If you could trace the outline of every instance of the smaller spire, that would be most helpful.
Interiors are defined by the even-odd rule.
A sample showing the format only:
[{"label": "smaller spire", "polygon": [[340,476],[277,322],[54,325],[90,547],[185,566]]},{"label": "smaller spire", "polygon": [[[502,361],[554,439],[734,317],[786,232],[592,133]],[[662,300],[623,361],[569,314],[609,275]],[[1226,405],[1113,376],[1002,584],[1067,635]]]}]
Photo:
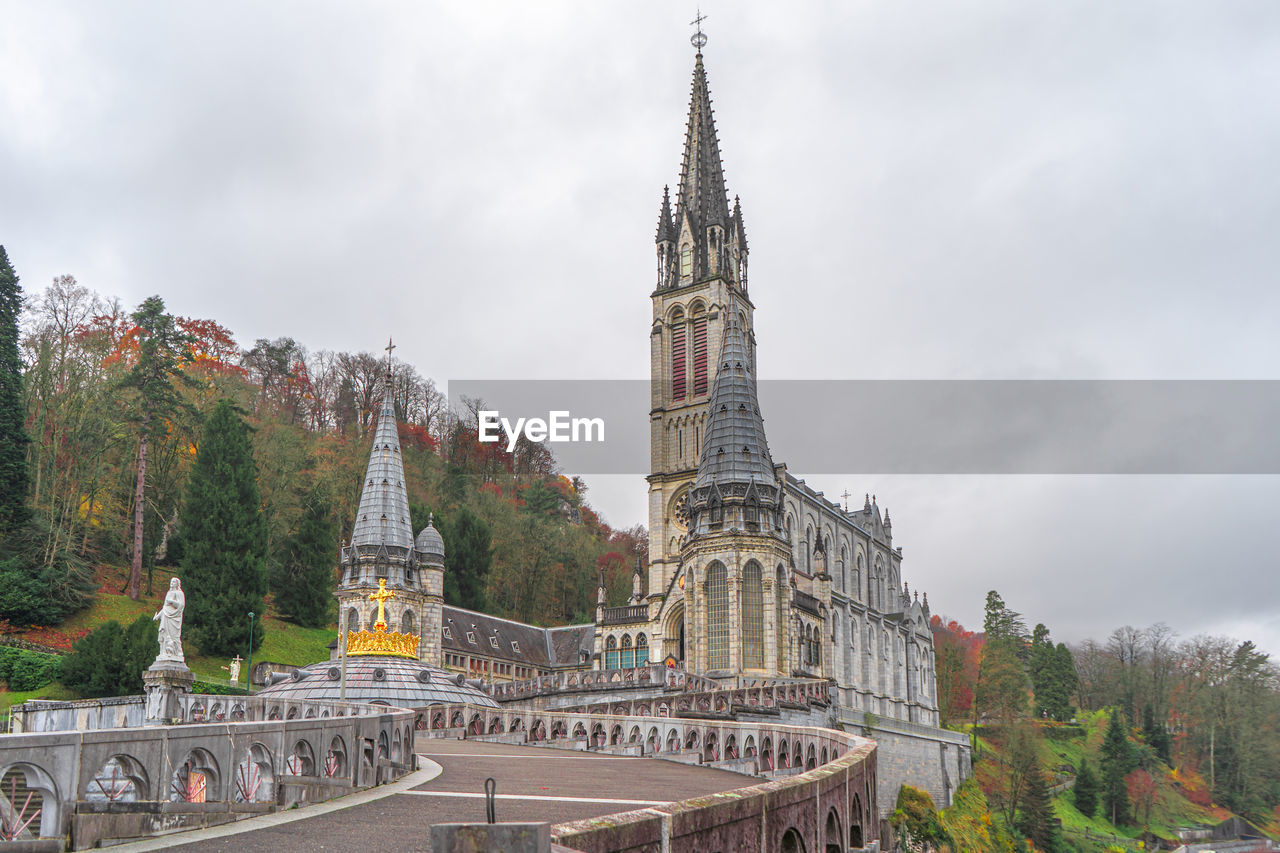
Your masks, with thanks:
[{"label": "smaller spire", "polygon": [[664,185],[655,241],[659,243],[675,240],[675,228],[669,194],[669,186]]},{"label": "smaller spire", "polygon": [[883,523],[884,527],[888,528],[892,526],[890,517],[889,512],[887,508],[885,508],[884,515],[884,519]]},{"label": "smaller spire", "polygon": [[633,573],[638,576],[642,574],[642,559],[640,555],[637,555],[634,568]]},{"label": "smaller spire", "polygon": [[864,493],[865,498],[864,501],[864,511],[870,511],[871,507],[871,499],[869,493]]}]

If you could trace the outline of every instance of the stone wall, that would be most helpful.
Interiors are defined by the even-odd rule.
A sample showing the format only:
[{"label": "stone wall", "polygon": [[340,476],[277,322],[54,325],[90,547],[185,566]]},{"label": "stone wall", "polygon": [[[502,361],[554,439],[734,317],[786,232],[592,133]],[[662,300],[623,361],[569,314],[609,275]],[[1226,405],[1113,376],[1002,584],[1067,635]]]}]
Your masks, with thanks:
[{"label": "stone wall", "polygon": [[928,726],[883,718],[847,709],[840,709],[840,724],[849,731],[861,731],[879,744],[878,763],[878,795],[883,817],[894,808],[900,786],[907,784],[928,791],[938,808],[949,807],[958,784],[972,775],[970,742],[966,735]]}]

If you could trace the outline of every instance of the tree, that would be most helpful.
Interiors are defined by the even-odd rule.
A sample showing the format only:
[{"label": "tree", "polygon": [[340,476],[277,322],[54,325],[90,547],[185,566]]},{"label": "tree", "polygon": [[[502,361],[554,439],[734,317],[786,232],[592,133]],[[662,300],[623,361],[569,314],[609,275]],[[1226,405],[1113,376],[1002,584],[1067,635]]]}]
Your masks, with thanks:
[{"label": "tree", "polygon": [[129,597],[135,600],[140,598],[144,540],[148,451],[150,443],[165,430],[167,419],[181,406],[173,380],[187,359],[190,336],[178,327],[176,318],[166,312],[163,300],[157,295],[145,300],[133,314],[137,344],[136,360],[120,384],[138,393],[137,421],[139,438],[134,499],[132,563],[127,589]]},{"label": "tree", "polygon": [[157,655],[157,625],[149,616],[141,615],[125,630],[114,620],[109,621],[76,642],[72,653],[64,659],[61,679],[64,684],[87,698],[137,694],[143,691],[143,672]]},{"label": "tree", "polygon": [[917,849],[921,847],[936,849],[952,841],[940,820],[934,802],[927,791],[904,784],[899,791],[895,809],[889,817],[890,824],[897,831],[900,844],[909,849]]},{"label": "tree", "polygon": [[1073,792],[1073,798],[1076,808],[1087,817],[1091,817],[1096,813],[1098,802],[1098,780],[1088,763],[1087,759],[1082,758],[1080,766],[1077,772]]},{"label": "tree", "polygon": [[440,522],[440,531],[445,544],[447,568],[445,575],[445,597],[448,604],[483,612],[487,604],[486,585],[492,562],[491,530],[487,523],[465,505]]},{"label": "tree", "polygon": [[1133,768],[1133,755],[1120,709],[1112,709],[1102,747],[1101,769],[1102,773],[1102,802],[1104,813],[1116,826],[1130,824],[1130,805],[1126,777]]},{"label": "tree", "polygon": [[330,622],[333,605],[334,570],[338,544],[338,532],[330,505],[318,489],[313,489],[306,499],[297,529],[285,544],[282,559],[272,573],[271,584],[275,606],[288,620],[307,627],[322,627]]},{"label": "tree", "polygon": [[1020,806],[1014,824],[1018,831],[1035,844],[1037,848],[1045,853],[1058,853],[1063,847],[1062,839],[1053,811],[1052,803],[1044,777],[1039,767],[1035,765],[1027,775]]},{"label": "tree", "polygon": [[267,585],[266,571],[267,525],[261,508],[248,426],[243,422],[229,401],[223,399],[215,406],[204,427],[193,470],[190,475],[180,518],[183,552],[181,572],[187,603],[185,622],[190,640],[205,654],[231,655],[259,646],[263,635],[262,620],[253,621],[253,636],[249,636],[249,611],[261,616]]},{"label": "tree", "polygon": [[1170,762],[1171,739],[1165,725],[1157,720],[1152,704],[1148,701],[1143,708],[1143,735],[1146,742],[1155,752],[1160,759],[1166,763]]},{"label": "tree", "polygon": [[19,279],[11,265],[4,247],[0,245],[0,540],[18,529],[27,521],[28,469],[26,454],[30,439],[25,430],[25,412],[22,388],[22,363],[19,356],[19,321],[23,301]]}]

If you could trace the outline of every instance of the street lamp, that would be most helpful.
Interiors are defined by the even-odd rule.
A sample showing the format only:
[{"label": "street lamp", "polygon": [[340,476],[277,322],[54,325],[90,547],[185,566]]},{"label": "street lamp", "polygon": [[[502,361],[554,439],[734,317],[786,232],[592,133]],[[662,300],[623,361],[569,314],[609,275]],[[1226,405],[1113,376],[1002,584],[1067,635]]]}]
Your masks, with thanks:
[{"label": "street lamp", "polygon": [[248,663],[248,673],[246,681],[246,696],[250,695],[252,686],[252,649],[253,627],[253,620],[255,615],[253,611],[248,611],[249,623],[249,640]]}]

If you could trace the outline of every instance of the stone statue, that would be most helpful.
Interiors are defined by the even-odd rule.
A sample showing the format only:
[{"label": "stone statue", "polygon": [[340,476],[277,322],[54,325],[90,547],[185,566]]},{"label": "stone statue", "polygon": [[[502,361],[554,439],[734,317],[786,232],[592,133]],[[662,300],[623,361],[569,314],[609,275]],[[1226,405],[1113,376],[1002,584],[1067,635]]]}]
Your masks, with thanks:
[{"label": "stone statue", "polygon": [[238,679],[240,671],[242,659],[238,654],[236,657],[231,660],[229,668],[230,677],[229,678],[230,683],[234,684],[238,683]]},{"label": "stone statue", "polygon": [[181,589],[179,578],[174,577],[171,582],[170,588],[159,611],[153,616],[153,621],[159,620],[158,636],[159,640],[159,654],[155,662],[174,662],[185,666],[181,637],[182,618],[185,607],[185,596]]}]

